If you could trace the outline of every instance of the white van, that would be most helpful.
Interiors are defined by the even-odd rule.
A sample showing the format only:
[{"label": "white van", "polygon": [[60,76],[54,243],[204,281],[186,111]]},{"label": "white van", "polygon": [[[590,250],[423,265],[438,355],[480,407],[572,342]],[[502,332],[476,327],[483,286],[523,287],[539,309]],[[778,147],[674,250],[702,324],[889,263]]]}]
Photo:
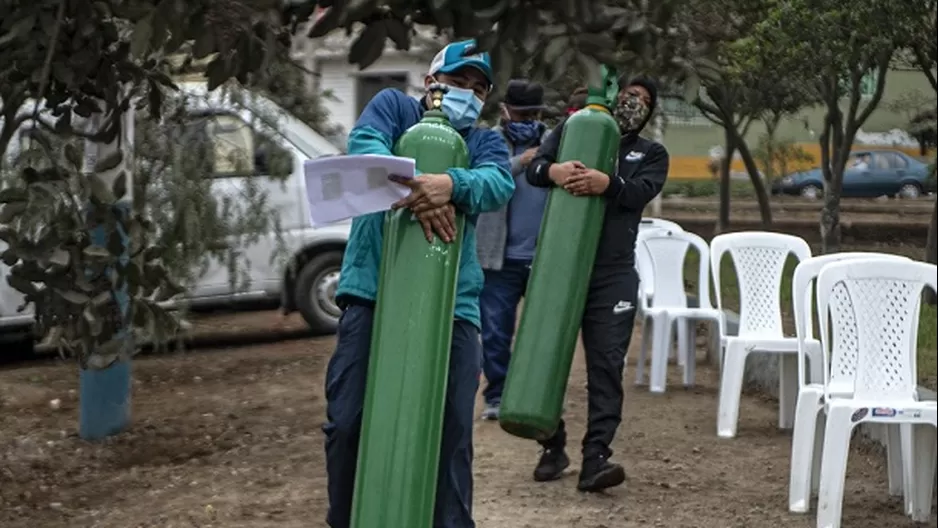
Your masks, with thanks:
[{"label": "white van", "polygon": [[[179,88],[189,97],[187,108],[206,124],[208,135],[216,151],[214,172],[205,176],[212,179],[212,189],[215,196],[241,197],[247,178],[257,178],[256,185],[266,193],[269,206],[279,212],[281,241],[273,232],[241,250],[250,262],[248,288],[242,291],[234,289],[225,263],[213,261],[196,285],[186,295],[186,300],[194,306],[277,299],[285,312],[299,311],[315,332],[330,333],[335,331],[340,311],[335,302],[335,295],[343,253],[349,236],[350,221],[317,228],[311,226],[303,172],[303,161],[319,157],[339,154],[340,150],[305,124],[286,113],[269,100],[256,96],[234,104],[229,96],[219,91],[208,93],[204,83],[182,83]],[[5,278],[0,278],[0,333],[23,329],[32,323],[31,313],[17,313],[16,309],[22,302],[22,296],[8,285]],[[264,173],[266,153],[255,150],[259,137],[266,148],[279,148],[292,157],[293,171],[284,181],[267,178]],[[251,161],[254,168],[253,174],[233,173],[218,165],[230,164],[231,154]],[[0,277],[5,277],[9,270],[0,261]],[[286,258],[270,259],[278,249]]]}]

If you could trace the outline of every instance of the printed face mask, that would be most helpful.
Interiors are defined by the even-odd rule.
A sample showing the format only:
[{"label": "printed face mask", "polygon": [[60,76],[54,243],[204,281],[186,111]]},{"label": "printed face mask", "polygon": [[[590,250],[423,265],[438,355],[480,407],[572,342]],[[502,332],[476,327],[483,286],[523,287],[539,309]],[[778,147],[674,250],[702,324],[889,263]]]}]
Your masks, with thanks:
[{"label": "printed face mask", "polygon": [[448,85],[448,90],[444,95],[442,103],[442,110],[446,115],[453,127],[458,130],[464,130],[470,127],[476,122],[480,115],[483,105],[483,101],[475,95],[474,91],[467,89]]},{"label": "printed face mask", "polygon": [[649,110],[639,96],[629,95],[624,100],[619,103],[614,112],[615,117],[622,133],[627,133],[636,131],[641,127],[645,120]]}]

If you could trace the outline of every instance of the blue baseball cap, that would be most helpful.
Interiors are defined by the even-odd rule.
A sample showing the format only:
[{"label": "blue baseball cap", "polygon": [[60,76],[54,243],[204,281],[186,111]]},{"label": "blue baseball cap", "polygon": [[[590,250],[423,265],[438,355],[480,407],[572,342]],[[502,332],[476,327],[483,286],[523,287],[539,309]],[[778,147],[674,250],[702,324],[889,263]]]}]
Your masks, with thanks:
[{"label": "blue baseball cap", "polygon": [[432,59],[428,74],[433,75],[440,73],[449,74],[465,67],[472,67],[478,69],[484,74],[490,85],[494,85],[494,77],[489,52],[479,53],[475,51],[476,43],[473,39],[448,44]]}]

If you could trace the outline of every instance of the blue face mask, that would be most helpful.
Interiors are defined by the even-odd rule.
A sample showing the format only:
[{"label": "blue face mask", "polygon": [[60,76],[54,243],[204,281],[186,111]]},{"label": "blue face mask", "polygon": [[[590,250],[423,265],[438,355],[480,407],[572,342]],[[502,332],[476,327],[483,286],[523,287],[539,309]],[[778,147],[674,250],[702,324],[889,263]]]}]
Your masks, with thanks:
[{"label": "blue face mask", "polygon": [[462,88],[453,86],[448,86],[449,90],[445,93],[442,103],[442,110],[446,115],[454,128],[461,131],[470,127],[476,122],[480,115],[483,105],[482,100],[476,96],[472,90]]},{"label": "blue face mask", "polygon": [[508,122],[504,127],[506,135],[513,144],[520,145],[528,145],[534,143],[540,138],[542,132],[540,121],[530,121]]}]

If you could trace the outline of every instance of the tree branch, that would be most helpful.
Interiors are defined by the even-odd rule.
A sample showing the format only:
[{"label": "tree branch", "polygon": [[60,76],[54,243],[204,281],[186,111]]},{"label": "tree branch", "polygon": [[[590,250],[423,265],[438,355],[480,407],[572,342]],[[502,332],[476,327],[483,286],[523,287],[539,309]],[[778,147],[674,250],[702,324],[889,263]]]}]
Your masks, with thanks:
[{"label": "tree branch", "polygon": [[927,56],[923,49],[919,46],[914,46],[912,50],[915,56],[917,64],[928,80],[934,91],[938,91],[938,79],[932,69]]},{"label": "tree branch", "polygon": [[[876,85],[872,96],[863,110],[856,118],[854,122],[856,128],[847,132],[854,135],[861,125],[862,126],[879,104],[883,96],[888,68],[893,52],[893,50],[881,54],[875,66],[877,71]],[[851,143],[853,138],[851,134]]]}]

